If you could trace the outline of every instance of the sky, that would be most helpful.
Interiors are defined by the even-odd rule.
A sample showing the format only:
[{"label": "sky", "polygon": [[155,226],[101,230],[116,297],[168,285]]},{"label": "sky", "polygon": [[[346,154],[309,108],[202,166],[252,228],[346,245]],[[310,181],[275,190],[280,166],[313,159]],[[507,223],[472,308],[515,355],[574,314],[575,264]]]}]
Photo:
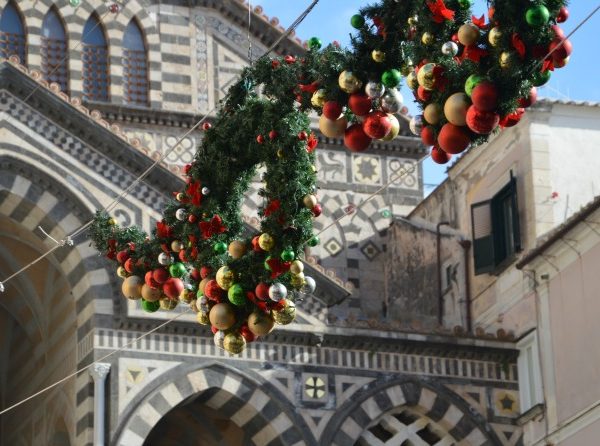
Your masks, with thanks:
[{"label": "sky", "polygon": [[[600,26],[600,12],[598,12],[570,38],[574,48],[569,64],[563,69],[555,70],[549,83],[538,91],[540,96],[555,98],[577,100],[600,101],[600,85],[597,81],[598,60],[592,55],[598,53],[596,46],[599,42],[597,30]],[[317,35],[325,44],[336,40],[344,46],[349,46],[349,35],[354,31],[350,24],[350,17],[358,11],[360,7],[373,2],[369,0],[320,0],[313,10],[300,25],[295,33],[302,41]],[[311,0],[252,0],[252,6],[261,5],[268,17],[279,17],[281,27],[288,27],[311,2]],[[594,1],[572,1],[569,7],[570,15],[568,21],[560,25],[568,35],[580,22],[599,5]],[[425,193],[428,193],[445,178],[446,166],[437,165],[428,159],[423,163],[424,173]],[[479,16],[487,11],[486,1],[476,0],[473,9],[474,15]],[[406,104],[412,114],[418,114],[418,107],[411,102]],[[412,96],[404,86],[402,92],[407,103]]]}]

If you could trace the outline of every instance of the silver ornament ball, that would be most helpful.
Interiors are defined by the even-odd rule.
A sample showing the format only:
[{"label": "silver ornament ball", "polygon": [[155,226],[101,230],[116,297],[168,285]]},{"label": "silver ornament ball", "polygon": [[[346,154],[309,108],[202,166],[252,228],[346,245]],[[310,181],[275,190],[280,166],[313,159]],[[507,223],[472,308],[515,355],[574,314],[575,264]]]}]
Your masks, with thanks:
[{"label": "silver ornament ball", "polygon": [[203,195],[207,196],[206,195],[210,194],[210,190],[209,188],[205,186],[206,187],[202,187],[201,191],[202,195]]},{"label": "silver ornament ball", "polygon": [[222,331],[220,330],[216,332],[214,336],[214,342],[217,347],[222,348],[223,348],[224,344],[225,333]]},{"label": "silver ornament ball", "polygon": [[412,117],[410,121],[409,126],[410,129],[413,134],[418,136],[422,133],[421,132],[423,125],[423,119],[422,115],[417,115]]},{"label": "silver ornament ball", "polygon": [[456,56],[458,52],[459,49],[457,44],[453,41],[449,41],[445,43],[442,46],[441,50],[444,55],[452,56]]},{"label": "silver ornament ball", "polygon": [[187,213],[185,209],[181,208],[179,210],[178,208],[175,214],[176,219],[180,221],[184,221],[186,219],[187,215]]},{"label": "silver ornament ball", "polygon": [[163,252],[158,255],[158,262],[162,265],[164,266],[169,265],[173,262],[173,258],[168,254]]},{"label": "silver ornament ball", "polygon": [[401,108],[403,104],[403,98],[400,92],[396,88],[391,88],[386,91],[381,100],[381,106],[382,110],[388,113],[397,113]]},{"label": "silver ornament ball", "polygon": [[270,299],[276,302],[277,302],[283,299],[287,296],[287,290],[285,286],[283,284],[279,283],[273,283],[269,288],[268,292]]},{"label": "silver ornament ball", "polygon": [[375,99],[379,98],[383,95],[385,91],[385,87],[381,84],[373,81],[369,81],[371,82],[368,82],[365,88],[365,92],[367,96],[373,99]]},{"label": "silver ornament ball", "polygon": [[316,289],[316,284],[315,280],[311,277],[309,276],[305,276],[305,283],[301,290],[302,293],[307,294],[313,294]]}]

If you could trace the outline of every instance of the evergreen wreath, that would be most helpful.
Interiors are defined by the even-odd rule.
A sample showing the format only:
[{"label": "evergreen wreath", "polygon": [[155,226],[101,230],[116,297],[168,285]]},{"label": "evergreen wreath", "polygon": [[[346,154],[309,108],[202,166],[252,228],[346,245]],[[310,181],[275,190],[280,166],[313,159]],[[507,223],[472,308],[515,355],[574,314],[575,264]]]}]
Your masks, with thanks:
[{"label": "evergreen wreath", "polygon": [[[535,101],[535,87],[548,81],[552,69],[566,65],[572,46],[557,25],[569,16],[563,0],[489,1],[488,21],[472,16],[470,0],[384,0],[352,17],[351,24],[359,31],[352,39],[352,52],[333,44],[322,49],[318,38],[308,40],[308,51],[302,55],[260,59],[251,67],[244,69],[238,82],[229,89],[212,126],[204,124],[205,135],[192,163],[185,168],[186,185],[168,205],[151,238],[137,227],[121,228],[106,212],[98,211],[90,231],[95,248],[119,264],[118,275],[123,278],[122,292],[127,298],[140,300],[144,311],[171,310],[181,301],[195,309],[199,324],[210,324],[217,344],[232,353],[240,353],[247,343],[269,333],[276,324],[288,324],[295,319],[294,297],[297,293],[311,294],[315,289],[315,280],[303,274],[304,248],[319,243],[311,222],[323,212],[317,198],[315,156],[317,138],[311,131],[308,113],[315,110],[320,116],[319,129],[327,137],[343,137],[348,150],[365,151],[373,139],[392,140],[400,130],[395,114],[404,110],[399,88],[403,75],[424,113],[411,119],[411,129],[433,148],[431,155],[436,162],[447,162],[452,155],[484,141],[498,128],[517,124],[525,108]],[[264,166],[260,235],[246,236],[240,209],[243,197],[259,166]]]}]

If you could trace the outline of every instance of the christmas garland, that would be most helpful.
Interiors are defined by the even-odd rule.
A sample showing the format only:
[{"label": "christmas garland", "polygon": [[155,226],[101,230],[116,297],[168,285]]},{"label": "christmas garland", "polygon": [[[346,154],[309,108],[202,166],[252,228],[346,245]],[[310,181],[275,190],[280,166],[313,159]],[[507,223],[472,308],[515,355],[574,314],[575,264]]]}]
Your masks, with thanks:
[{"label": "christmas garland", "polygon": [[[204,124],[205,135],[192,163],[185,168],[186,185],[168,205],[151,238],[138,228],[122,228],[105,212],[98,212],[90,231],[95,248],[120,264],[117,273],[123,280],[122,292],[127,298],[139,300],[144,311],[171,310],[181,301],[193,306],[200,324],[210,324],[217,344],[232,353],[240,353],[247,343],[270,332],[276,324],[289,324],[295,317],[294,297],[298,293],[312,294],[316,281],[302,273],[304,247],[319,243],[312,230],[312,219],[322,214],[317,197],[315,159],[316,137],[310,130],[308,111],[320,113],[319,128],[326,137],[343,137],[348,150],[365,151],[373,139],[391,140],[400,132],[396,114],[402,110],[402,98],[398,89],[403,74],[424,114],[411,120],[411,127],[432,149],[433,160],[446,163],[450,156],[486,139],[498,126],[516,125],[525,107],[535,101],[535,86],[547,81],[551,69],[565,65],[571,49],[569,42],[559,43],[562,33],[555,24],[569,15],[562,0],[515,2],[509,0],[490,2],[489,23],[471,16],[469,0],[397,1],[387,0],[361,10],[350,22],[359,31],[352,41],[353,52],[331,45],[322,50],[318,38],[309,39],[309,51],[301,57],[262,58],[241,73],[240,79],[229,91],[212,126]],[[244,195],[259,166],[264,167],[260,192],[262,199],[260,235],[246,236],[239,209]],[[543,59],[553,48],[555,53]]]}]

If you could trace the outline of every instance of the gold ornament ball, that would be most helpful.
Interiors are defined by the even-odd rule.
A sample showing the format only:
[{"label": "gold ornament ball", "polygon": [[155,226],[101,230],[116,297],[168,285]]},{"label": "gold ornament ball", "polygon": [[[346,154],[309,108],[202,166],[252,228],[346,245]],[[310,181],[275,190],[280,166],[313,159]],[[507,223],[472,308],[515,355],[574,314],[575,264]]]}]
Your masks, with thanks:
[{"label": "gold ornament ball", "polygon": [[500,54],[499,60],[499,64],[502,69],[508,69],[512,67],[514,65],[515,61],[515,54],[511,52],[507,51],[505,51]]},{"label": "gold ornament ball", "polygon": [[302,273],[292,275],[290,281],[291,284],[293,288],[300,289],[305,283],[305,278],[304,273],[300,272]]},{"label": "gold ornament ball", "polygon": [[240,258],[245,254],[246,250],[246,246],[244,242],[239,240],[234,240],[229,244],[228,248],[228,252],[230,256],[234,259],[238,259]]},{"label": "gold ornament ball", "polygon": [[296,307],[293,301],[284,298],[284,306],[281,310],[277,311],[272,311],[272,316],[275,322],[280,325],[286,325],[291,323],[295,319],[296,311]]},{"label": "gold ornament ball", "polygon": [[372,59],[376,62],[378,63],[382,63],[385,59],[385,54],[383,51],[377,50],[373,50],[371,54]]},{"label": "gold ornament ball", "polygon": [[177,201],[182,202],[185,198],[185,194],[181,192],[179,192],[178,194],[177,192],[176,199]]},{"label": "gold ornament ball", "polygon": [[284,150],[280,148],[280,149],[277,150],[276,154],[279,159],[282,159],[285,155]]},{"label": "gold ornament ball", "polygon": [[113,218],[111,218],[108,220],[108,224],[112,226],[113,226],[117,225],[117,221]]},{"label": "gold ornament ball", "polygon": [[495,47],[499,45],[501,42],[502,37],[503,37],[501,29],[498,27],[494,27],[489,31],[488,36],[488,40],[491,46]]},{"label": "gold ornament ball", "polygon": [[150,302],[154,302],[159,300],[163,295],[161,290],[152,288],[145,284],[144,283],[141,289],[141,297],[145,300]]},{"label": "gold ornament ball", "polygon": [[444,115],[449,122],[457,126],[462,126],[466,125],[466,117],[467,111],[470,105],[469,99],[465,93],[459,92],[451,95],[446,101],[444,105]]},{"label": "gold ornament ball", "polygon": [[178,301],[174,299],[166,298],[161,298],[159,303],[160,307],[162,310],[171,311],[177,307],[178,303]]},{"label": "gold ornament ball", "polygon": [[308,209],[313,209],[316,205],[318,202],[317,197],[311,194],[308,194],[304,196],[303,201],[304,206]]},{"label": "gold ornament ball", "polygon": [[412,26],[416,26],[418,23],[418,16],[414,15],[416,16],[409,17],[407,21],[408,25]]},{"label": "gold ornament ball", "polygon": [[310,165],[312,166],[310,167],[313,174],[317,173],[317,167],[313,164],[314,165]]},{"label": "gold ornament ball", "polygon": [[429,103],[425,108],[423,112],[423,116],[426,121],[430,124],[435,125],[439,122],[442,116],[442,109],[440,105],[436,103]]},{"label": "gold ornament ball", "polygon": [[200,304],[200,302],[198,302],[198,299],[193,299],[190,303],[190,308],[193,312],[197,313],[201,311],[200,310],[198,307]]},{"label": "gold ornament ball", "polygon": [[362,87],[362,83],[352,72],[348,71],[342,71],[339,76],[338,81],[339,86],[342,91],[350,94],[356,92]]},{"label": "gold ornament ball", "polygon": [[123,278],[123,279],[127,278],[128,274],[124,267],[123,266],[119,266],[117,269],[117,273],[118,277]]},{"label": "gold ornament ball", "polygon": [[390,141],[397,137],[399,133],[400,129],[400,124],[398,120],[395,115],[388,113],[387,116],[390,121],[392,125],[391,129],[385,137],[381,138],[381,140],[386,141]]},{"label": "gold ornament ball", "polygon": [[263,336],[269,334],[273,330],[274,326],[274,320],[270,315],[265,313],[261,311],[255,311],[248,316],[248,323],[247,321],[248,328],[254,335],[259,336]]},{"label": "gold ornament ball", "polygon": [[269,251],[274,247],[275,243],[275,241],[271,235],[267,233],[264,233],[260,235],[258,243],[260,248],[265,251]]},{"label": "gold ornament ball", "polygon": [[328,119],[325,115],[321,115],[319,119],[319,128],[322,133],[327,137],[332,138],[343,137],[347,126],[347,119],[343,116],[335,120]]},{"label": "gold ornament ball", "polygon": [[211,279],[207,277],[207,278],[202,279],[199,284],[198,289],[199,293],[204,294],[204,290],[206,285]]},{"label": "gold ornament ball", "polygon": [[220,330],[226,330],[230,328],[235,322],[235,314],[232,308],[229,304],[225,303],[218,303],[212,307],[209,313],[209,318],[211,325]]},{"label": "gold ornament ball", "polygon": [[171,250],[174,252],[179,252],[185,248],[185,246],[182,242],[178,240],[174,240],[171,244]]},{"label": "gold ornament ball", "polygon": [[432,33],[426,32],[422,34],[421,40],[424,45],[430,45],[434,43],[435,39],[434,35]]},{"label": "gold ornament ball", "polygon": [[475,44],[479,38],[480,32],[479,28],[472,24],[463,24],[458,31],[458,39],[461,44],[465,46],[469,46]]},{"label": "gold ornament ball", "polygon": [[417,77],[418,85],[422,87],[427,90],[432,90],[435,85],[435,81],[434,70],[436,65],[432,63],[428,63],[421,67],[418,72]]},{"label": "gold ornament ball", "polygon": [[191,304],[191,303],[194,299],[194,294],[191,290],[184,289],[179,296],[180,303],[181,302],[182,302],[186,304]]},{"label": "gold ornament ball", "polygon": [[137,276],[130,276],[125,279],[122,284],[122,294],[129,299],[136,300],[142,298],[142,286],[144,285],[144,281],[141,277]]},{"label": "gold ornament ball", "polygon": [[234,273],[227,266],[223,266],[217,271],[215,279],[219,287],[224,290],[228,290],[232,286],[234,279]]},{"label": "gold ornament ball", "polygon": [[298,274],[303,272],[304,268],[304,264],[299,260],[295,260],[291,263],[290,268],[290,272],[294,274]]},{"label": "gold ornament ball", "polygon": [[311,104],[315,107],[321,108],[324,104],[326,101],[326,92],[324,89],[320,89],[316,91],[312,94],[311,100]]},{"label": "gold ornament ball", "polygon": [[196,315],[197,322],[202,325],[206,325],[210,324],[210,320],[208,314],[198,311]]},{"label": "gold ornament ball", "polygon": [[223,348],[228,352],[232,354],[238,354],[242,352],[246,347],[246,343],[245,339],[241,334],[237,333],[229,333],[225,335],[223,343]]},{"label": "gold ornament ball", "polygon": [[416,72],[413,70],[406,75],[406,83],[408,87],[412,90],[416,90],[418,88],[419,84]]}]

